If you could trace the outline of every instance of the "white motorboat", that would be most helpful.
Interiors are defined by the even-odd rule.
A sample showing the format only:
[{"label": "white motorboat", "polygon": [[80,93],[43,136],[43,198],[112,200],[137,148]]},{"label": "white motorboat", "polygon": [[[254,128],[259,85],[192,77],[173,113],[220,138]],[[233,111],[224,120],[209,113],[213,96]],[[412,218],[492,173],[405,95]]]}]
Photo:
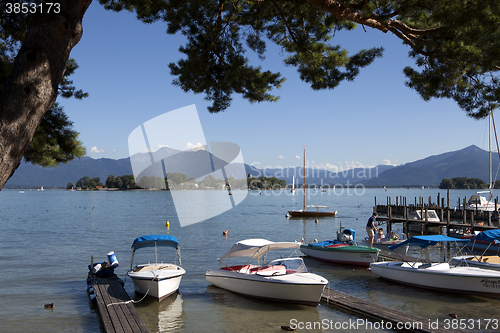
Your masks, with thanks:
[{"label": "white motorboat", "polygon": [[[149,235],[136,238],[132,245],[132,250],[131,269],[127,274],[132,280],[137,293],[146,295],[155,298],[160,301],[172,294],[179,289],[182,276],[187,272],[181,266],[181,260],[179,242],[174,236],[166,235]],[[141,264],[133,267],[134,254],[137,249],[146,247],[155,247],[155,263]],[[177,251],[177,256],[180,265],[168,263],[158,262],[157,253],[157,247],[174,247]]]},{"label": "white motorboat", "polygon": [[[490,200],[486,199],[486,197],[478,195],[472,195],[469,199],[467,203],[465,205],[465,209],[467,210],[488,211],[495,211],[495,202],[491,200],[492,195],[490,196]],[[476,193],[480,193],[482,192],[478,192]]]},{"label": "white motorboat", "polygon": [[[474,267],[453,267],[446,263],[406,262],[382,262],[372,263],[370,266],[372,273],[389,280],[422,288],[450,292],[471,294],[495,298],[500,297],[500,272],[491,270],[487,270]],[[404,242],[391,248],[408,245],[417,245],[423,248],[442,242],[467,242],[468,240],[457,239],[440,235],[431,235],[427,236],[415,236]]]},{"label": "white motorboat", "polygon": [[[494,212],[497,208],[493,199],[493,195],[492,191],[494,183],[492,176],[492,153],[491,132],[491,128],[493,123],[492,112],[490,109],[488,122],[489,126],[489,191],[478,191],[476,195],[472,195],[466,204],[463,205],[466,210],[489,211]],[[478,195],[482,193],[490,193],[487,200],[485,196]]]},{"label": "white motorboat", "polygon": [[[303,304],[317,306],[328,280],[318,275],[308,272],[303,259],[299,257],[292,257],[300,246],[299,242],[273,242],[263,239],[248,239],[238,242],[217,261],[222,262],[226,259],[226,265],[216,269],[209,269],[206,273],[206,280],[215,286],[237,293],[253,297],[276,301]],[[266,262],[267,255],[270,250],[295,249],[289,257]],[[228,266],[229,259],[234,257],[243,257],[248,258],[245,264]]]},{"label": "white motorboat", "polygon": [[451,266],[474,267],[493,270],[500,271],[500,256],[488,255],[475,255],[465,255],[453,257],[450,263]]},{"label": "white motorboat", "polygon": [[[420,233],[424,227],[423,223],[419,222],[413,222],[410,220],[415,220],[431,222],[441,222],[435,210],[421,209],[417,209],[417,210],[409,213],[408,217],[409,221],[409,226],[408,224],[409,231],[413,232]],[[428,232],[440,233],[440,226],[428,226]]]}]

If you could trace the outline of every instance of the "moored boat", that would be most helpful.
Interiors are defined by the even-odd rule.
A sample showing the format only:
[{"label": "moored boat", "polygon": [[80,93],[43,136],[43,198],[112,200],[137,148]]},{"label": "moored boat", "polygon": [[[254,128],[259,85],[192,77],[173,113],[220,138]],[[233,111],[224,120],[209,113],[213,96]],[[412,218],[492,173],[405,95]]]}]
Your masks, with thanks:
[{"label": "moored boat", "polygon": [[[182,277],[186,272],[181,266],[180,248],[178,240],[174,236],[166,235],[149,235],[136,238],[131,246],[132,250],[131,269],[126,273],[133,281],[136,293],[143,294],[152,297],[160,301],[172,294],[178,290]],[[133,267],[133,260],[136,249],[151,247],[155,248],[155,263],[141,264]],[[159,262],[156,256],[157,251],[156,247],[172,247],[176,249],[179,265],[175,264]]]},{"label": "moored boat", "polygon": [[369,266],[371,262],[376,262],[378,257],[379,249],[362,245],[358,245],[355,241],[355,230],[351,229],[345,229],[337,234],[337,240],[327,240],[322,242],[303,244],[300,247],[301,252],[307,256],[321,260],[335,263],[364,266]]},{"label": "moored boat", "polygon": [[479,233],[466,244],[469,249],[473,251],[474,250],[487,252],[492,253],[499,255],[500,253],[500,229],[489,230],[483,231]]},{"label": "moored boat", "polygon": [[[405,284],[427,289],[449,292],[470,294],[496,298],[500,296],[500,272],[491,270],[487,270],[474,267],[454,267],[445,262],[441,263],[430,263],[422,261],[411,262],[405,261],[403,262],[382,262],[372,263],[370,266],[372,272],[382,278],[403,284]],[[429,235],[427,236],[415,236],[404,242],[398,245],[390,247],[392,249],[402,246],[406,246],[415,245],[424,248],[442,242],[466,242],[469,240],[462,240],[440,235]]]},{"label": "moored boat", "polygon": [[500,256],[496,255],[497,256],[491,255],[463,255],[459,256],[453,257],[450,263],[451,266],[474,267],[493,270],[500,271]]},{"label": "moored boat", "polygon": [[[301,243],[295,242],[273,242],[263,239],[248,239],[235,243],[233,247],[217,260],[222,263],[227,258],[226,265],[220,268],[206,270],[206,280],[213,285],[242,295],[269,300],[317,306],[328,280],[318,275],[308,272],[303,259],[298,257],[291,257],[273,260],[267,263],[266,259],[268,252],[272,250],[295,249],[291,255],[295,254]],[[242,257],[248,258],[243,265],[228,265],[229,258]],[[254,260],[257,264],[251,264]]]},{"label": "moored boat", "polygon": [[303,178],[304,183],[303,190],[303,208],[299,210],[292,210],[288,211],[288,216],[292,217],[333,217],[337,215],[337,211],[333,211],[325,210],[331,207],[320,205],[306,205],[306,195],[305,191],[306,187],[305,180],[305,147],[304,149],[304,164],[303,171],[304,169]]}]

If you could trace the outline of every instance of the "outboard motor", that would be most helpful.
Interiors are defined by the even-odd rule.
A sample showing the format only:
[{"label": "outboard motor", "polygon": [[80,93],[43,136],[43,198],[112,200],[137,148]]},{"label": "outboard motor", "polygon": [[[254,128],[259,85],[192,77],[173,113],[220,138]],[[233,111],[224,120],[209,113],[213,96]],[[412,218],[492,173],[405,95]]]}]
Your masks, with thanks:
[{"label": "outboard motor", "polygon": [[339,240],[343,242],[350,242],[355,240],[355,233],[356,233],[354,229],[345,229],[339,234],[338,235],[338,240]]}]

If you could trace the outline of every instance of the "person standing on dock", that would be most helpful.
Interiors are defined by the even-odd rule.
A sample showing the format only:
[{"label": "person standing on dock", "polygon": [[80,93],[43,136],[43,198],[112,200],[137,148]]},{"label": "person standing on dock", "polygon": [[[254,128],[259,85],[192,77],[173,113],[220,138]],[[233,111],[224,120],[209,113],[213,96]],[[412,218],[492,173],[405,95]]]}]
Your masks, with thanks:
[{"label": "person standing on dock", "polygon": [[366,230],[368,235],[369,240],[368,241],[368,245],[369,247],[373,247],[373,244],[375,233],[377,230],[377,226],[376,219],[378,215],[377,212],[374,212],[370,218],[369,218],[366,226]]}]

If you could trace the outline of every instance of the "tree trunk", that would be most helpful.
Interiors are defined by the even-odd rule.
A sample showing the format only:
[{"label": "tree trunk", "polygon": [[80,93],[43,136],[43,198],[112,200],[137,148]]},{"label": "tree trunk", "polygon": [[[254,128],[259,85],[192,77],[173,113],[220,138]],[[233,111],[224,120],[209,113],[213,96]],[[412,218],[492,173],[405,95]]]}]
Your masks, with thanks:
[{"label": "tree trunk", "polygon": [[56,100],[58,85],[64,74],[66,63],[72,49],[79,41],[82,35],[82,20],[85,13],[92,0],[60,0],[60,7],[52,6],[50,14],[47,7],[42,7],[43,13],[32,14],[29,19],[25,40],[15,60],[12,71],[5,83],[4,89],[0,97],[0,191],[19,165],[22,157],[45,113]]}]

